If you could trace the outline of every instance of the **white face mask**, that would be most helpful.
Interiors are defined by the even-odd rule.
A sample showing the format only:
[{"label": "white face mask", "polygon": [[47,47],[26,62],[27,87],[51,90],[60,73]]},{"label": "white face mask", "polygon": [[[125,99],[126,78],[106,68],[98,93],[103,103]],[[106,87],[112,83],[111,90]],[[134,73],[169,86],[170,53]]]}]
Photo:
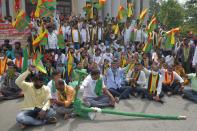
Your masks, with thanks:
[{"label": "white face mask", "polygon": [[158,72],[152,70],[152,74],[155,75],[159,74],[158,73]]},{"label": "white face mask", "polygon": [[0,60],[4,59],[4,57],[0,57]]}]

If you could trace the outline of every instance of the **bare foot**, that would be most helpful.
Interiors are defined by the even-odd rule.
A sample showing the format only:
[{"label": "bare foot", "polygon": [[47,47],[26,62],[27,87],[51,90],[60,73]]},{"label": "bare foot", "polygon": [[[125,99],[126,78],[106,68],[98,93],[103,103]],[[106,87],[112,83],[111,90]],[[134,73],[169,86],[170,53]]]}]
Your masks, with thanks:
[{"label": "bare foot", "polygon": [[19,126],[21,129],[25,129],[27,126],[23,124],[20,124],[19,122]]},{"label": "bare foot", "polygon": [[64,120],[66,120],[70,118],[69,114],[65,114],[64,116]]},{"label": "bare foot", "polygon": [[119,103],[120,99],[117,97],[115,97],[115,102],[118,103]]}]

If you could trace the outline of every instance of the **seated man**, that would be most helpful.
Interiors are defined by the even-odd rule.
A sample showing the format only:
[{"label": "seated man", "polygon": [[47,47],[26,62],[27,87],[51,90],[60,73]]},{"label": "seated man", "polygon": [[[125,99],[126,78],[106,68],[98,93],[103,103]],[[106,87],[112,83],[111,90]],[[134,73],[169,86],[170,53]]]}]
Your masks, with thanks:
[{"label": "seated man", "polygon": [[57,95],[57,90],[56,86],[58,81],[61,77],[61,72],[54,70],[52,73],[52,77],[51,81],[48,82],[47,86],[49,89],[51,94],[51,98],[52,96],[51,103],[53,100],[57,100],[58,96]]},{"label": "seated man", "polygon": [[196,69],[196,73],[192,73],[187,75],[188,78],[191,82],[191,89],[184,89],[183,92],[183,98],[189,99],[190,100],[196,103],[197,103],[197,66]]},{"label": "seated man", "polygon": [[65,82],[61,79],[60,78],[57,82],[56,86],[58,97],[58,99],[53,101],[54,109],[55,109],[57,113],[61,114],[65,114],[64,119],[68,119],[68,118],[72,117],[72,115],[73,109],[72,104],[74,100],[75,95],[75,91],[74,88],[71,87],[65,84]]},{"label": "seated man", "polygon": [[138,96],[136,95],[141,93],[140,92],[144,87],[145,85],[146,87],[146,77],[144,72],[140,70],[140,63],[136,63],[134,67],[134,70],[133,71],[129,71],[126,77],[126,81],[128,82],[132,89],[132,93],[134,96]]},{"label": "seated man", "polygon": [[120,100],[121,99],[128,99],[130,94],[131,94],[131,88],[125,87],[122,86],[123,83],[124,71],[123,69],[119,67],[119,62],[117,60],[113,60],[111,64],[111,67],[108,69],[104,78],[105,79],[105,83],[110,93],[115,97]]},{"label": "seated man", "polygon": [[23,63],[24,60],[22,56],[22,53],[18,52],[15,52],[15,59],[13,59],[13,61],[17,68],[18,72],[21,72],[22,71]]},{"label": "seated man", "polygon": [[188,85],[189,83],[189,81],[186,77],[186,75],[185,70],[180,62],[177,62],[175,66],[175,71],[179,76],[183,78],[184,82],[183,85]]},{"label": "seated man", "polygon": [[23,90],[24,94],[24,107],[22,111],[17,115],[16,120],[21,126],[21,128],[25,128],[25,127],[30,125],[35,126],[42,125],[50,123],[56,123],[56,118],[54,117],[55,113],[51,107],[50,109],[50,101],[51,97],[49,89],[47,86],[43,85],[43,80],[42,76],[38,74],[33,78],[33,82],[26,82],[25,80],[30,73],[35,72],[35,67],[33,66],[29,66],[29,69],[19,76],[15,81],[17,86]]},{"label": "seated man", "polygon": [[82,83],[82,86],[81,84],[80,88],[84,88],[83,99],[85,105],[89,107],[96,107],[100,108],[109,107],[114,107],[115,105],[115,100],[111,93],[108,91],[104,84],[102,76],[100,76],[100,71],[97,69],[95,69],[91,71],[91,74],[86,77]]},{"label": "seated man", "polygon": [[142,98],[148,98],[150,100],[154,100],[162,103],[164,102],[160,99],[163,97],[162,88],[162,77],[159,73],[159,69],[158,64],[154,62],[152,65],[152,69],[151,71],[146,69],[145,67],[144,70],[145,73],[147,77],[148,75],[148,83],[146,85],[144,90],[142,90]]},{"label": "seated man", "polygon": [[23,97],[23,95],[21,89],[19,88],[18,87],[15,83],[16,78],[20,75],[19,74],[16,70],[16,67],[12,61],[11,61],[7,63],[8,67],[7,71],[6,72],[2,77],[3,82],[0,89],[0,100],[8,100],[17,98],[22,97]]},{"label": "seated man", "polygon": [[160,70],[162,71],[160,71],[163,77],[162,87],[163,91],[167,93],[168,97],[169,96],[173,94],[177,94],[180,91],[182,90],[184,81],[174,70],[173,72],[173,66],[171,65],[169,65],[167,69],[168,70],[162,69]]}]

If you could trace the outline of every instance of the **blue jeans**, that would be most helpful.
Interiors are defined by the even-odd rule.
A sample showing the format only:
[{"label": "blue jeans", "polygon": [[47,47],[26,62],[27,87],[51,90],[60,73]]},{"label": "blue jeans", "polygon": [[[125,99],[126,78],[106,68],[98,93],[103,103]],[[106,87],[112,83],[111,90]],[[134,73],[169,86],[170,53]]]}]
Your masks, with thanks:
[{"label": "blue jeans", "polygon": [[194,102],[197,103],[197,91],[196,91],[189,89],[185,89],[184,88],[183,93],[185,96],[185,98]]},{"label": "blue jeans", "polygon": [[123,87],[115,89],[114,88],[110,88],[108,89],[111,94],[115,97],[119,97],[119,99],[128,99],[130,94],[131,94],[132,90],[131,88]]},{"label": "blue jeans", "polygon": [[171,92],[175,94],[178,93],[179,90],[181,86],[181,84],[179,83],[172,82],[174,83],[170,86],[171,85],[164,85],[163,83],[162,88],[162,90],[165,92]]},{"label": "blue jeans", "polygon": [[25,110],[21,111],[18,115],[17,113],[16,121],[21,124],[28,125],[37,126],[46,124],[48,118],[53,117],[57,114],[56,113],[51,107],[49,110],[47,110],[45,118],[42,120],[36,118],[38,114],[39,111],[34,109],[35,110]]}]

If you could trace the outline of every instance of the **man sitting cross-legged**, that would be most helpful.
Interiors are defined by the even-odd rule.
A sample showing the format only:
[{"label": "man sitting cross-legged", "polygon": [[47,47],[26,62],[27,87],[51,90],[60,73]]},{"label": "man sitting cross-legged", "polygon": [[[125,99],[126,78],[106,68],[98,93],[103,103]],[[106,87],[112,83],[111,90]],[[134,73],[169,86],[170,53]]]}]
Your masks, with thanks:
[{"label": "man sitting cross-legged", "polygon": [[18,77],[20,73],[18,73],[16,68],[17,68],[12,61],[11,61],[7,63],[8,67],[8,68],[4,74],[1,79],[2,79],[3,82],[1,86],[0,84],[0,100],[9,100],[18,98],[23,97],[23,94],[20,88],[18,88],[18,87],[15,83],[16,78]]},{"label": "man sitting cross-legged", "polygon": [[173,72],[173,68],[172,65],[169,65],[167,69],[168,70],[162,69],[160,71],[163,77],[162,88],[163,91],[167,93],[168,96],[171,96],[172,94],[176,94],[183,89],[183,85],[184,81],[174,70]]},{"label": "man sitting cross-legged", "polygon": [[66,115],[65,116],[64,119],[67,119],[73,116],[75,114],[71,113],[73,112],[73,108],[72,105],[74,100],[75,94],[75,89],[65,84],[65,82],[61,79],[60,78],[57,82],[56,87],[57,91],[57,95],[58,99],[53,100],[53,105],[55,106],[53,106],[57,113],[62,114]]},{"label": "man sitting cross-legged", "polygon": [[184,89],[183,92],[183,98],[190,100],[196,103],[197,103],[197,65],[196,67],[196,73],[187,74],[187,76],[191,83],[191,88],[189,89]]},{"label": "man sitting cross-legged", "polygon": [[142,89],[142,98],[144,98],[144,97],[149,99],[150,100],[154,100],[162,103],[164,102],[160,99],[163,97],[162,88],[162,77],[159,73],[158,71],[159,71],[158,63],[154,62],[152,65],[152,70],[148,70],[145,68],[144,67],[144,71],[147,77],[148,75],[147,81],[148,79],[148,81],[146,85],[146,87],[143,91]]},{"label": "man sitting cross-legged", "polygon": [[47,124],[56,123],[55,112],[51,107],[50,109],[50,101],[51,97],[50,92],[48,87],[43,84],[43,77],[39,74],[35,75],[33,79],[33,82],[26,82],[25,80],[30,73],[35,72],[35,67],[33,66],[29,66],[29,69],[22,74],[17,78],[15,82],[18,87],[21,88],[24,93],[24,107],[20,113],[18,115],[17,113],[16,121],[20,124],[22,128],[26,128],[24,127],[31,125],[35,126]]},{"label": "man sitting cross-legged", "polygon": [[136,96],[141,93],[141,90],[145,88],[143,87],[146,86],[146,77],[144,71],[140,70],[140,63],[136,63],[134,67],[134,70],[128,72],[127,77],[126,75],[126,80],[129,84],[131,86],[132,92],[133,95]]},{"label": "man sitting cross-legged", "polygon": [[[97,107],[101,108],[108,107],[114,107],[115,105],[115,99],[110,92],[109,92],[104,84],[102,76],[100,76],[100,71],[97,69],[95,69],[91,71],[91,74],[86,77],[82,83],[82,86],[81,84],[80,88],[84,88],[83,99],[84,104],[89,107]],[[78,86],[77,88],[79,88]]]},{"label": "man sitting cross-legged", "polygon": [[111,66],[107,71],[104,78],[105,82],[106,85],[110,93],[118,100],[124,99],[128,99],[130,94],[131,94],[131,88],[127,87],[124,87],[123,84],[124,80],[123,82],[124,74],[124,68],[123,70],[120,66],[119,68],[119,61],[115,59],[115,60],[112,61]]}]

